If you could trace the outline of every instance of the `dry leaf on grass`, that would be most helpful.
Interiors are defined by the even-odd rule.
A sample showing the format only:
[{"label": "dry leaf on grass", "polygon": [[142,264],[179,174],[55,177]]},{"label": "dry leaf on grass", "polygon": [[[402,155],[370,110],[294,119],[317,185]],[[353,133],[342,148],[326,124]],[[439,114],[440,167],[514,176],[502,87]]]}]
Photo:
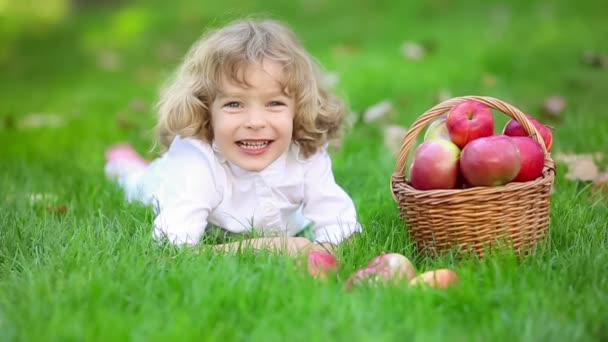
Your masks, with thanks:
[{"label": "dry leaf on grass", "polygon": [[608,68],[608,55],[598,53],[594,51],[585,51],[582,55],[582,60],[585,64],[590,66],[594,68],[603,69],[604,69]]},{"label": "dry leaf on grass", "polygon": [[132,99],[129,104],[130,109],[134,112],[143,112],[147,109],[147,105],[146,103],[143,99],[136,97]]},{"label": "dry leaf on grass", "polygon": [[107,71],[113,72],[119,70],[122,64],[120,55],[114,51],[110,50],[105,50],[100,53],[97,57],[97,61],[98,65],[102,70]]},{"label": "dry leaf on grass", "polygon": [[[24,198],[29,199],[30,205],[40,208],[44,208],[47,212],[59,214],[63,215],[67,213],[68,209],[67,205],[58,203],[58,196],[53,193],[26,193]],[[7,202],[13,202],[15,198],[13,197],[7,197]]]},{"label": "dry leaf on grass", "polygon": [[61,214],[63,215],[67,213],[68,209],[66,205],[50,205],[46,207],[47,211],[53,213]]},{"label": "dry leaf on grass", "polygon": [[60,115],[56,114],[42,113],[35,113],[24,116],[19,122],[18,125],[19,128],[28,129],[48,127],[52,128],[56,128],[64,126],[66,121],[64,117]]},{"label": "dry leaf on grass", "polygon": [[345,123],[346,128],[350,130],[351,129],[355,126],[360,119],[361,116],[360,113],[356,112],[349,112],[345,117],[344,121]]},{"label": "dry leaf on grass", "polygon": [[116,118],[116,123],[119,128],[125,130],[133,130],[137,128],[137,124],[132,120],[127,117],[123,114],[121,112]]},{"label": "dry leaf on grass", "polygon": [[333,88],[339,83],[340,79],[338,73],[334,72],[328,72],[323,75],[323,81],[324,85],[330,88]]},{"label": "dry leaf on grass", "polygon": [[381,102],[371,106],[364,111],[363,116],[363,122],[369,123],[380,119],[384,117],[392,111],[393,111],[393,103],[387,100]]},{"label": "dry leaf on grass", "polygon": [[597,190],[608,192],[608,170],[606,170],[598,176],[594,183],[594,188]]},{"label": "dry leaf on grass", "polygon": [[404,127],[396,125],[388,125],[384,127],[384,143],[388,148],[394,156],[398,155],[404,138],[408,130]]},{"label": "dry leaf on grass", "polygon": [[555,162],[564,162],[567,166],[568,170],[565,176],[567,179],[593,182],[594,188],[608,190],[608,170],[601,170],[597,163],[603,160],[605,156],[604,154],[599,152],[592,154],[577,154],[557,153],[554,157]]},{"label": "dry leaf on grass", "polygon": [[345,57],[350,56],[354,54],[359,50],[356,46],[347,44],[341,44],[343,45],[338,45],[333,47],[332,50],[332,54],[334,54],[336,58],[337,57]]},{"label": "dry leaf on grass", "polygon": [[439,103],[446,101],[452,98],[453,97],[452,92],[448,89],[443,88],[445,89],[440,89],[435,95],[435,101]]},{"label": "dry leaf on grass", "polygon": [[418,43],[414,42],[404,42],[401,47],[401,53],[407,58],[411,60],[417,60],[415,61],[421,60],[425,57],[427,52],[426,48],[422,45]]},{"label": "dry leaf on grass", "polygon": [[546,115],[552,117],[559,118],[562,114],[566,106],[566,101],[563,97],[558,95],[553,95],[555,96],[550,96],[546,98],[543,105],[542,112]]},{"label": "dry leaf on grass", "polygon": [[497,77],[493,74],[488,73],[484,73],[482,76],[482,84],[485,86],[492,87],[496,85],[498,80],[497,81]]}]

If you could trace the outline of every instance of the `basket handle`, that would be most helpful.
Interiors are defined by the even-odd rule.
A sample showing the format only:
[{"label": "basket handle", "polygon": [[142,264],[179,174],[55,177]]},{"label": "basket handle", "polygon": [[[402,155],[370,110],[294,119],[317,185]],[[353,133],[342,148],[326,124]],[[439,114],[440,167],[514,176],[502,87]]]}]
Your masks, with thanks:
[{"label": "basket handle", "polygon": [[470,100],[474,100],[482,103],[492,108],[500,111],[514,119],[521,124],[530,137],[540,144],[545,155],[544,168],[544,172],[548,169],[555,171],[555,164],[546,148],[544,141],[534,126],[524,114],[517,108],[496,98],[483,96],[465,96],[452,98],[438,104],[427,111],[417,119],[409,129],[403,140],[397,160],[394,175],[405,175],[406,179],[405,170],[407,159],[411,149],[417,137],[426,125],[461,103]]}]

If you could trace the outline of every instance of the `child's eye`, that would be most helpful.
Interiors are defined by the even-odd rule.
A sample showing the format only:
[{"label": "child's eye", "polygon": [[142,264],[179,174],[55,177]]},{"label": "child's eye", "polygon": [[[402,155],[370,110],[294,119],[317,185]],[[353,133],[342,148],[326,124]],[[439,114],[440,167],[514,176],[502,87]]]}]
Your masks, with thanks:
[{"label": "child's eye", "polygon": [[268,104],[271,106],[283,106],[286,104],[280,101],[272,101]]},{"label": "child's eye", "polygon": [[233,108],[240,108],[241,104],[239,102],[231,101],[233,102],[229,102],[224,105],[224,107]]}]

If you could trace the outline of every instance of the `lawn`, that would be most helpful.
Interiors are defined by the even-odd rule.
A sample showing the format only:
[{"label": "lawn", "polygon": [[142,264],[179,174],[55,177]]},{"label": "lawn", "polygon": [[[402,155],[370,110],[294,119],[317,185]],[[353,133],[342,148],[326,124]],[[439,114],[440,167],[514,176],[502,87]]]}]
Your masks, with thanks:
[{"label": "lawn", "polygon": [[[182,1],[155,1],[125,1],[103,6],[86,6],[50,26],[28,31],[0,47],[0,285],[0,339],[8,341],[73,340],[227,340],[462,341],[596,341],[608,339],[608,189],[568,177],[566,164],[559,162],[551,205],[550,234],[528,258],[518,259],[507,252],[476,258],[431,257],[416,252],[390,192],[389,180],[395,166],[395,156],[383,140],[385,124],[409,127],[420,114],[439,102],[438,96],[491,95],[537,116],[555,128],[553,153],[608,153],[608,60],[597,66],[585,62],[584,53],[608,54],[606,6],[602,1],[412,1]],[[365,232],[337,252],[341,266],[337,279],[319,282],[295,267],[296,261],[279,254],[245,252],[238,254],[196,253],[167,246],[158,247],[151,239],[152,209],[124,202],[120,189],[103,177],[104,147],[128,140],[149,158],[157,156],[153,146],[154,105],[160,85],[179,63],[182,55],[205,29],[251,13],[287,21],[326,69],[337,76],[336,91],[347,99],[356,114],[381,101],[392,101],[395,110],[385,119],[369,123],[357,122],[334,154],[335,178],[355,200]],[[459,272],[461,285],[445,290],[420,289],[401,286],[344,290],[345,278],[381,252],[399,252],[413,259],[419,271],[449,266]],[[540,116],[544,99],[554,94],[567,100],[566,108],[555,116]],[[404,42],[416,42],[428,52],[418,61],[401,53]],[[500,127],[507,117],[498,116]]]}]

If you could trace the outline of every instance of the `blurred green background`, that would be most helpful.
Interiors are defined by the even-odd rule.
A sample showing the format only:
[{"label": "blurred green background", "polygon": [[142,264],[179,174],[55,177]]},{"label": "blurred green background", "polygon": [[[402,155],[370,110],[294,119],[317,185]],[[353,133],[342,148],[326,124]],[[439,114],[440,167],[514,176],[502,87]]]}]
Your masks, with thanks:
[{"label": "blurred green background", "polygon": [[[160,85],[175,68],[188,48],[208,27],[217,26],[236,18],[252,15],[276,18],[292,26],[309,50],[338,80],[336,88],[350,103],[353,111],[360,113],[373,104],[389,99],[394,104],[393,123],[408,127],[415,118],[443,97],[473,94],[495,96],[535,115],[542,115],[543,102],[548,96],[557,95],[567,101],[566,111],[543,118],[559,128],[557,147],[583,151],[588,144],[606,149],[606,141],[598,134],[576,137],[579,131],[595,131],[595,118],[606,118],[606,60],[608,26],[604,24],[608,6],[605,1],[464,1],[442,0],[414,1],[320,1],[193,1],[59,0],[37,1],[0,0],[0,71],[2,75],[0,114],[4,127],[19,126],[19,118],[34,113],[57,115],[69,134],[41,131],[35,132],[36,137],[53,143],[10,149],[18,155],[52,147],[88,151],[101,146],[95,144],[128,139],[141,147],[148,146],[154,118],[154,105]],[[1,134],[14,142],[21,139],[4,130]],[[575,118],[581,116],[594,118],[579,123]],[[31,132],[20,132],[26,141]],[[82,140],[74,147],[73,139]],[[567,136],[568,146],[561,145]]]}]

